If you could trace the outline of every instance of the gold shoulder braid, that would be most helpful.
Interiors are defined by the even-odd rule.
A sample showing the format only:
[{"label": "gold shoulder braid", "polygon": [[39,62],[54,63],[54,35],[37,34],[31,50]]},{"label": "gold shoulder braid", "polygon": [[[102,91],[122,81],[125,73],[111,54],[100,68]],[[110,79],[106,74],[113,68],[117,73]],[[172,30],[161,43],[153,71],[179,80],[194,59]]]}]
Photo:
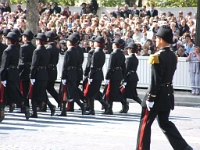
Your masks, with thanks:
[{"label": "gold shoulder braid", "polygon": [[158,53],[152,55],[150,55],[149,60],[148,59],[149,64],[159,64],[159,60]]}]

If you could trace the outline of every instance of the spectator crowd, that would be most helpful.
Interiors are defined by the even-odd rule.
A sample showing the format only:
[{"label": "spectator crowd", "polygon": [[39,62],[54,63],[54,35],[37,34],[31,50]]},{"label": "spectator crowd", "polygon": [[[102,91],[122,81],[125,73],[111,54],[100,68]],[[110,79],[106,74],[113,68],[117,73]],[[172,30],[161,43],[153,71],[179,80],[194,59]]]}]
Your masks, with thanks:
[{"label": "spectator crowd", "polygon": [[[62,10],[55,1],[52,5],[49,3],[44,4],[40,2],[38,6],[39,14],[39,32],[45,32],[50,30],[54,32],[58,37],[57,43],[58,47],[64,51],[68,48],[65,45],[65,40],[68,36],[74,32],[78,32],[81,37],[81,41],[80,45],[86,53],[90,50],[89,43],[89,39],[94,35],[102,35],[106,42],[104,49],[104,52],[108,54],[112,52],[112,42],[114,38],[121,38],[125,41],[124,52],[127,55],[126,47],[130,42],[134,41],[139,47],[137,55],[146,56],[154,53],[158,50],[155,46],[155,35],[161,25],[169,25],[173,32],[174,36],[173,38],[174,44],[171,45],[171,49],[180,57],[187,57],[189,53],[194,51],[195,44],[196,24],[196,13],[189,12],[185,14],[181,11],[179,12],[178,17],[174,17],[176,16],[170,12],[162,13],[160,14],[153,4],[150,5],[150,9],[145,6],[143,6],[140,10],[135,3],[131,9],[127,4],[123,7],[117,6],[116,7],[115,11],[109,12],[109,16],[102,12],[101,16],[97,16],[98,5],[96,0],[91,0],[91,3],[82,3],[80,12],[70,12],[68,5]],[[21,5],[17,5],[16,9],[11,11],[9,4],[8,2],[0,4],[0,30],[3,32],[4,29],[12,29],[16,28],[22,33],[26,28],[26,10],[21,9]]]}]

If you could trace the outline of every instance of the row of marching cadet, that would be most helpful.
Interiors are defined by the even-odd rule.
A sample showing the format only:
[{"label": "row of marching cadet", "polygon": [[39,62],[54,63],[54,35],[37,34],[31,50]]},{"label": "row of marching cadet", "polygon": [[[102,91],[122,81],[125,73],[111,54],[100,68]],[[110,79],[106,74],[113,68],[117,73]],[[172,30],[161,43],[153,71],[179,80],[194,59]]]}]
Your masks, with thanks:
[{"label": "row of marching cadet", "polygon": [[[38,116],[37,110],[46,111],[48,106],[51,112],[51,116],[55,115],[56,106],[51,103],[48,97],[47,92],[55,99],[61,112],[58,116],[67,116],[67,111],[74,111],[74,102],[76,102],[81,108],[82,115],[95,115],[94,104],[94,100],[98,100],[102,105],[105,110],[104,114],[113,115],[113,102],[117,101],[122,103],[122,109],[119,113],[127,113],[129,109],[129,105],[126,99],[130,98],[141,104],[141,100],[138,96],[136,89],[138,80],[137,72],[138,60],[134,54],[138,48],[136,44],[132,42],[127,46],[129,56],[126,59],[122,49],[124,49],[125,41],[119,38],[114,39],[112,46],[113,52],[111,53],[107,72],[105,78],[106,85],[104,88],[103,92],[100,92],[101,85],[104,78],[102,68],[105,62],[105,53],[102,51],[106,40],[101,36],[94,36],[89,39],[91,49],[88,54],[87,63],[83,72],[82,66],[84,59],[84,52],[79,45],[80,41],[80,36],[76,31],[68,37],[66,42],[67,50],[64,54],[64,58],[59,91],[56,91],[54,86],[57,78],[57,66],[59,58],[59,50],[56,46],[55,42],[58,37],[51,31],[34,35],[31,30],[25,30],[22,34],[16,28],[11,31],[5,28],[1,34],[4,42],[0,42],[1,52],[1,72],[0,101],[0,115],[1,121],[5,118],[4,109],[8,106],[10,112],[14,112],[15,107],[21,108],[21,113],[24,113],[27,120],[31,117],[36,119]],[[36,38],[36,48],[32,43],[32,39]],[[31,99],[32,113],[30,113],[30,108],[29,99]],[[83,80],[82,90],[80,87],[80,83]]]}]

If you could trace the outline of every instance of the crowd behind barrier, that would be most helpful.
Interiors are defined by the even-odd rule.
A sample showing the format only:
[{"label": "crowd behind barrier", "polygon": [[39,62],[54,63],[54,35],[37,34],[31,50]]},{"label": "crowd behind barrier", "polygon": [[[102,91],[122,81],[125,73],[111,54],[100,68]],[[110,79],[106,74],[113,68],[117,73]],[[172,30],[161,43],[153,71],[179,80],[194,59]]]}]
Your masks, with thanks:
[{"label": "crowd behind barrier", "polygon": [[[45,32],[51,30],[59,37],[56,42],[62,56],[67,49],[65,39],[74,32],[79,32],[81,39],[80,45],[86,53],[90,50],[89,43],[89,38],[94,35],[102,35],[106,42],[104,49],[105,54],[110,54],[112,51],[112,42],[114,38],[122,38],[125,42],[125,47],[133,40],[139,47],[137,55],[140,61],[138,73],[140,77],[139,86],[144,87],[148,87],[150,71],[150,65],[145,65],[149,55],[158,51],[155,45],[155,35],[161,25],[170,25],[174,35],[173,41],[175,42],[171,46],[171,50],[180,57],[186,57],[184,58],[179,58],[179,61],[174,81],[175,88],[188,89],[192,86],[190,83],[190,76],[188,72],[188,66],[184,59],[189,56],[189,54],[194,52],[195,46],[196,22],[197,15],[196,14],[196,8],[156,8],[153,3],[149,8],[144,5],[139,9],[135,3],[133,6],[124,5],[123,7],[117,6],[114,8],[100,8],[98,4],[90,3],[82,3],[80,7],[70,7],[66,6],[60,7],[57,3],[51,4],[47,3],[45,4],[39,3],[38,7],[39,13],[39,28],[38,32]],[[16,28],[21,32],[25,31],[26,17],[26,10],[25,6],[18,5],[10,7],[8,3],[2,3],[0,6],[0,15],[1,13],[0,22],[0,30],[7,28],[11,29]],[[126,48],[124,48],[124,54],[127,55]],[[61,56],[59,62],[63,61]],[[195,86],[199,86],[198,82]],[[109,55],[107,55],[107,60],[108,60]],[[107,61],[104,67],[106,68]]]}]

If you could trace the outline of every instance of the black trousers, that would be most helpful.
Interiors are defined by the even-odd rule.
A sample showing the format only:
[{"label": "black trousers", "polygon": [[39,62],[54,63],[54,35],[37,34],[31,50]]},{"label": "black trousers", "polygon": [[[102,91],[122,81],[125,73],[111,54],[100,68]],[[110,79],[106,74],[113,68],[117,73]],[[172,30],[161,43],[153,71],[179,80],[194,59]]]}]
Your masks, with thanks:
[{"label": "black trousers", "polygon": [[[59,95],[57,91],[56,91],[54,87],[55,83],[55,81],[49,81],[48,80],[46,89],[49,94],[53,97],[58,104],[62,103],[61,102],[60,100],[59,102]],[[48,97],[47,96],[47,98],[48,98]]]},{"label": "black trousers", "polygon": [[40,102],[45,101],[46,97],[46,91],[47,81],[40,80],[36,80],[33,86],[32,93],[32,101]]},{"label": "black trousers", "polygon": [[181,135],[176,127],[169,119],[170,110],[168,111],[156,111],[154,110],[148,111],[148,109],[143,107],[141,116],[139,128],[137,141],[137,145],[136,150],[150,150],[151,132],[151,126],[155,118],[157,117],[158,122],[159,126],[160,127],[170,143],[174,150],[181,150],[187,146],[188,145]]},{"label": "black trousers", "polygon": [[22,103],[24,100],[22,95],[20,91],[19,85],[19,81],[7,81],[4,93],[5,95],[5,99],[8,101],[4,104],[11,104],[13,103],[18,104],[22,104]]},{"label": "black trousers", "polygon": [[28,80],[22,80],[23,91],[24,103],[25,106],[29,107],[29,101],[28,94],[30,86],[30,81]]}]

